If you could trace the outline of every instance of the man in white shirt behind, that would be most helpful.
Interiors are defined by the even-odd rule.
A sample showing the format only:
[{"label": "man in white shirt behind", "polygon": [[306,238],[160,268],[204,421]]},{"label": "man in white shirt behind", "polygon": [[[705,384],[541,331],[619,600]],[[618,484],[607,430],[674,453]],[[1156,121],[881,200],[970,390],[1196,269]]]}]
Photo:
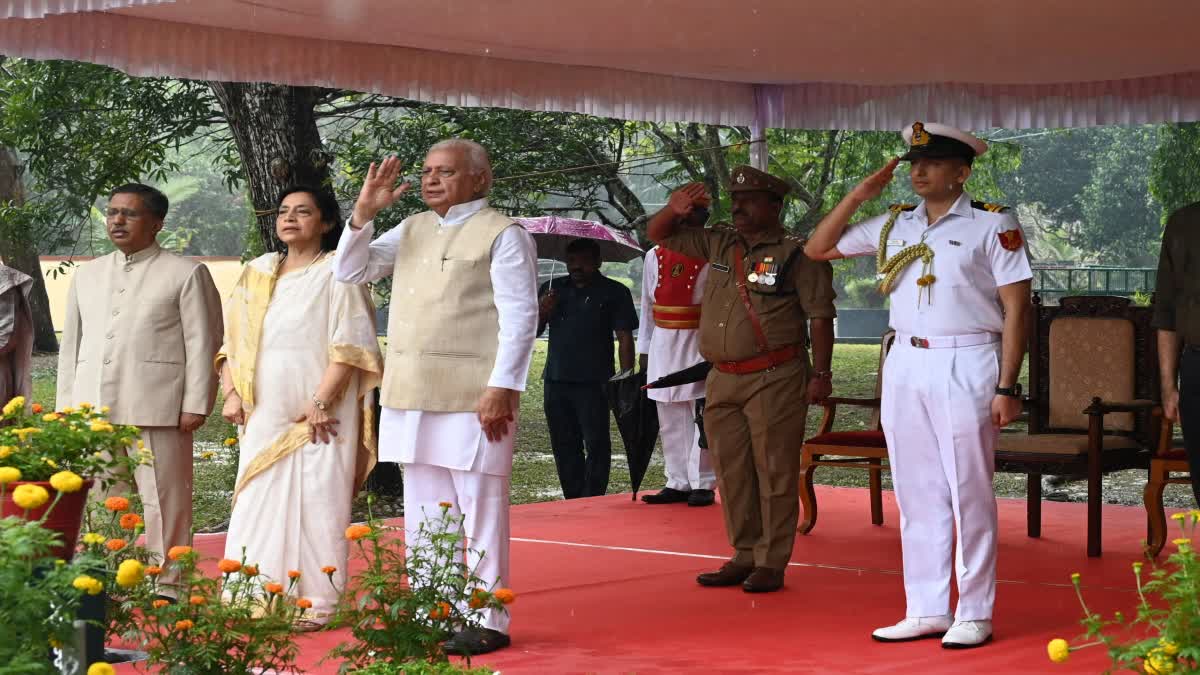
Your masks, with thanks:
[{"label": "man in white shirt behind", "polygon": [[[520,391],[524,391],[537,324],[536,249],[530,234],[486,203],[493,176],[486,149],[476,143],[459,138],[437,142],[427,153],[421,172],[422,199],[431,210],[411,216],[372,243],[373,219],[407,190],[408,183],[397,186],[401,165],[394,156],[372,165],[337,250],[334,273],[339,281],[362,284],[393,276],[384,379],[381,395],[380,461],[397,461],[403,465],[406,539],[413,543],[423,520],[440,515],[442,502],[450,503],[450,515],[461,514],[470,557],[467,564],[493,589],[505,586],[509,576],[509,501],[511,469]],[[464,628],[444,645],[448,653],[483,654],[510,645],[507,612],[486,609],[481,628]]]}]

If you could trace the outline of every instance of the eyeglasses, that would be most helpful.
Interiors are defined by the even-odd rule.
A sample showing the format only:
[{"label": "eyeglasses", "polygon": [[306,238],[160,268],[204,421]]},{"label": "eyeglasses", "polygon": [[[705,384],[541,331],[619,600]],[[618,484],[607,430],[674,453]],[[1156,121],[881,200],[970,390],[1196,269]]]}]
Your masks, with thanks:
[{"label": "eyeglasses", "polygon": [[137,210],[129,209],[108,208],[105,213],[106,218],[110,219],[115,218],[119,215],[123,216],[127,219],[135,219],[140,218],[143,212]]}]

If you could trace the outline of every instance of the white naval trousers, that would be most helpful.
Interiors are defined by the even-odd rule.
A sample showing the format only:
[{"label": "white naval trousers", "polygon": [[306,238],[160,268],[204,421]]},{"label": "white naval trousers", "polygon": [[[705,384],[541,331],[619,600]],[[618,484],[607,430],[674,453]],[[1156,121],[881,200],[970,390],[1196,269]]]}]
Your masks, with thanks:
[{"label": "white naval trousers", "polygon": [[898,339],[885,362],[881,414],[900,517],[904,580],[908,618],[949,614],[952,555],[960,594],[954,617],[959,621],[991,620],[995,594],[997,534],[997,507],[993,489],[994,453],[999,431],[991,422],[990,406],[998,379],[1000,343],[963,347],[921,349]]},{"label": "white naval trousers", "polygon": [[[440,502],[449,502],[448,515],[456,518],[464,514],[463,527],[468,552],[467,564],[490,590],[506,587],[509,580],[509,477],[452,469],[421,463],[403,463],[405,542],[416,542],[421,522],[426,518],[436,518],[441,512]],[[509,633],[509,616],[505,611],[488,609],[481,613],[483,627]],[[459,610],[468,610],[464,601]]]},{"label": "white naval trousers", "polygon": [[683,491],[699,489],[713,490],[716,480],[708,449],[702,449],[699,444],[700,436],[695,420],[695,400],[671,402],[656,401],[660,434],[662,441],[667,487]]}]

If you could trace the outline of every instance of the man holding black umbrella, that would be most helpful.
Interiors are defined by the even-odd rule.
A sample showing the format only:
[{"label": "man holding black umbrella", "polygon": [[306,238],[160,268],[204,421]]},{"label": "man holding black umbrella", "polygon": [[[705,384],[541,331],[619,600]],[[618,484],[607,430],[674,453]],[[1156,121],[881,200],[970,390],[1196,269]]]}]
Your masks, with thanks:
[{"label": "man holding black umbrella", "polygon": [[620,371],[631,371],[634,367],[634,348],[633,331],[639,324],[629,288],[600,273],[601,258],[599,246],[595,240],[582,238],[571,242],[566,249],[568,276],[545,283],[539,291],[539,336],[550,326],[548,354],[544,374],[544,404],[551,444],[564,497],[568,499],[605,495],[608,485],[611,462],[611,446],[609,405],[604,385],[614,376],[613,347],[614,333],[619,346]]},{"label": "man holding black umbrella", "polygon": [[[697,582],[706,586],[742,585],[744,592],[769,592],[781,589],[794,541],[799,512],[798,489],[800,454],[808,403],[830,395],[834,311],[831,266],[805,257],[801,240],[785,233],[780,218],[789,185],[779,178],[745,165],[735,168],[731,178],[733,227],[677,229],[675,218],[654,218],[648,226],[647,236],[664,248],[709,261],[709,274],[704,291],[699,333],[701,354],[714,365],[706,384],[705,426],[716,471],[728,537],[736,555],[718,571],[699,575]],[[680,218],[688,215],[705,197],[702,189],[685,190],[672,196],[669,205]],[[810,336],[813,364],[809,359]]]}]

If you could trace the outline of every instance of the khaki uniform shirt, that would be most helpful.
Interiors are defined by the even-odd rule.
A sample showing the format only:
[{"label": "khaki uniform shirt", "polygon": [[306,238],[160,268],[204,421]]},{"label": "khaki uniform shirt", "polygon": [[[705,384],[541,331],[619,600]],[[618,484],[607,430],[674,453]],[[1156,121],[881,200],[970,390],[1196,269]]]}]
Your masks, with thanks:
[{"label": "khaki uniform shirt", "polygon": [[[733,252],[735,245],[740,244],[745,256],[742,262],[742,276],[751,304],[759,319],[771,350],[795,344],[807,348],[808,339],[807,324],[808,319],[832,319],[835,315],[831,265],[827,262],[816,262],[803,255],[803,239],[788,235],[781,229],[764,237],[751,248],[736,230],[726,224],[704,229],[682,229],[659,243],[664,248],[709,261],[710,267],[704,290],[699,331],[701,355],[708,361],[741,361],[759,354],[755,330],[738,292],[735,279],[737,267]],[[774,284],[747,281],[746,277],[769,257],[778,268]]]},{"label": "khaki uniform shirt", "polygon": [[1178,332],[1183,344],[1191,346],[1200,346],[1200,201],[1176,210],[1169,218],[1164,232],[1157,276],[1154,306],[1153,324],[1156,328]]}]

